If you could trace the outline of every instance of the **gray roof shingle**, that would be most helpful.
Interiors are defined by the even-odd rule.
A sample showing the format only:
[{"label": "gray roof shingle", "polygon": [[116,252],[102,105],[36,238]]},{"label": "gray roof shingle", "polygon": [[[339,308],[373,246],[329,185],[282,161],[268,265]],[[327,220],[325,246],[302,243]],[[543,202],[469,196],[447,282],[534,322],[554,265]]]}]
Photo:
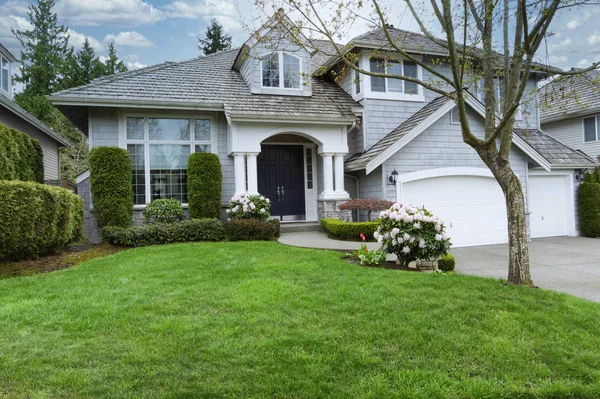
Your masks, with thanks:
[{"label": "gray roof shingle", "polygon": [[239,71],[231,69],[239,49],[234,49],[181,62],[168,62],[137,70],[97,79],[86,85],[55,93],[51,96],[51,100],[82,99],[99,101],[104,100],[118,100],[180,102],[198,105],[205,104],[222,104],[226,112],[231,114],[300,117],[325,117],[351,119],[355,117],[353,109],[358,109],[362,107],[336,84],[323,79],[312,79],[312,97],[252,94]]},{"label": "gray roof shingle", "polygon": [[[426,53],[447,53],[446,49],[440,46],[424,35],[419,33],[412,32],[395,28],[387,28],[390,35],[393,40],[400,48],[414,50],[419,50]],[[384,44],[389,43],[382,28],[376,28],[372,30],[356,37],[351,42],[372,42]],[[440,39],[440,41],[445,42],[444,40]]]},{"label": "gray roof shingle", "polygon": [[593,159],[581,152],[568,147],[542,131],[537,129],[514,129],[515,133],[524,140],[547,160],[551,164],[553,168],[581,166],[586,166],[593,167],[595,163]]},{"label": "gray roof shingle", "polygon": [[600,70],[595,70],[580,75],[566,76],[560,77],[542,87],[540,95],[541,113],[541,122],[546,123],[552,121],[569,118],[574,116],[592,113],[600,110]]}]

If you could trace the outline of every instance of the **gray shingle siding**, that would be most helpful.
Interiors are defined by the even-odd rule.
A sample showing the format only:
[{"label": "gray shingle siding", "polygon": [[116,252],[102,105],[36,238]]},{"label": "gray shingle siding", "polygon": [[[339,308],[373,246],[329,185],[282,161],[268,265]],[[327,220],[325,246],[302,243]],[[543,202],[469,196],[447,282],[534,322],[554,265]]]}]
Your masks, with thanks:
[{"label": "gray shingle siding", "polygon": [[577,117],[569,118],[563,120],[542,124],[542,130],[546,133],[568,146],[575,149],[581,150],[594,159],[597,159],[600,155],[600,141],[592,142],[584,142],[582,115]]},{"label": "gray shingle siding", "polygon": [[94,107],[90,107],[90,116],[91,124],[90,128],[91,144],[91,148],[101,146],[116,147],[119,145],[118,140],[118,116],[116,108]]}]

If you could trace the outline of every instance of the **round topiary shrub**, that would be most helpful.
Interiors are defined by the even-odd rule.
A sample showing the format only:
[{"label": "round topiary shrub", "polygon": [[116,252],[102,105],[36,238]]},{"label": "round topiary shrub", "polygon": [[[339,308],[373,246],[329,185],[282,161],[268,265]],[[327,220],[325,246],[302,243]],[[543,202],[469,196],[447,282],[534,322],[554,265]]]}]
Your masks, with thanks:
[{"label": "round topiary shrub", "polygon": [[96,147],[91,150],[89,155],[90,173],[90,185],[94,211],[99,227],[112,226],[127,227],[131,224],[133,213],[132,169],[129,153],[124,149],[113,147]]},{"label": "round topiary shrub", "polygon": [[145,223],[175,223],[184,220],[184,210],[182,205],[177,199],[157,199],[148,204],[143,213]]},{"label": "round topiary shrub", "polygon": [[445,272],[453,271],[455,268],[456,262],[455,257],[451,254],[444,254],[438,261],[438,269]]},{"label": "round topiary shrub", "polygon": [[396,203],[389,209],[381,213],[379,226],[374,236],[382,246],[383,250],[389,254],[393,253],[397,256],[399,261],[404,267],[408,267],[411,262],[418,259],[425,260],[436,259],[447,253],[451,245],[449,238],[445,232],[446,228],[441,219],[425,209],[403,204]]},{"label": "round topiary shrub", "polygon": [[236,194],[233,196],[226,211],[229,219],[256,219],[264,221],[268,220],[270,217],[270,200],[262,195],[258,194],[250,194],[245,192]]},{"label": "round topiary shrub", "polygon": [[221,205],[222,175],[221,164],[217,155],[210,153],[194,153],[189,156],[187,174],[188,200],[190,215],[191,219],[202,218],[219,218]]}]

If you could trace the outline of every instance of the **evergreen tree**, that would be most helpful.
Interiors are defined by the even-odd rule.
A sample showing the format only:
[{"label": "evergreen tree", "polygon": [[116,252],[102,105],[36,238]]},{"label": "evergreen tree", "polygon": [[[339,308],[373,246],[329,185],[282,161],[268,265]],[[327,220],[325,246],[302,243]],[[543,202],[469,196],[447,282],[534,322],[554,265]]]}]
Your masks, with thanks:
[{"label": "evergreen tree", "polygon": [[[20,42],[23,49],[21,53],[21,76],[16,76],[14,80],[25,85],[23,92],[17,95],[16,101],[34,96],[45,96],[53,92],[63,75],[65,63],[72,55],[68,45],[68,39],[67,28],[62,25],[58,24],[57,15],[52,10],[55,4],[55,0],[37,0],[37,5],[33,4],[29,6],[28,17],[34,29],[27,31],[13,30],[13,33]],[[27,98],[24,102],[31,102]]]},{"label": "evergreen tree", "polygon": [[118,58],[115,47],[112,41],[109,45],[108,53],[108,57],[105,62],[105,71],[106,71],[104,75],[112,75],[118,73],[125,72],[128,70],[125,64],[121,61]]},{"label": "evergreen tree", "polygon": [[104,75],[103,71],[97,67],[100,62],[89,42],[89,41],[86,37],[84,44],[82,48],[77,54],[77,63],[79,68],[80,81],[79,85],[88,84],[92,80]]},{"label": "evergreen tree", "polygon": [[206,30],[205,38],[198,41],[198,47],[203,53],[205,55],[211,54],[216,52],[230,49],[232,40],[231,35],[225,34],[223,27],[216,19],[212,19]]}]

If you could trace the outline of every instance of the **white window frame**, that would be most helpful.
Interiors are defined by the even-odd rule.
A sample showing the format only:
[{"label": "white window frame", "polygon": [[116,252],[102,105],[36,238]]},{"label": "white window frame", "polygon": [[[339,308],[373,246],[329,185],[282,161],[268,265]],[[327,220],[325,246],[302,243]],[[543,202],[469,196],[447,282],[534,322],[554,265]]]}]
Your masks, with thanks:
[{"label": "white window frame", "polygon": [[[589,115],[591,116],[582,117],[581,123],[582,125],[582,139],[584,144],[591,143],[595,143],[599,141],[600,141],[600,133],[598,128],[598,124],[600,121],[600,115]],[[586,141],[585,138],[585,122],[583,122],[587,119],[592,119],[590,118],[594,118],[595,136],[596,136],[595,140],[590,141]]]},{"label": "white window frame", "polygon": [[[266,90],[270,89],[303,92],[303,75],[302,77],[303,65],[302,58],[298,56],[288,52],[282,51],[272,51],[274,52],[265,53],[261,55],[259,59],[260,69],[260,85],[261,89]],[[267,59],[270,56],[276,53],[278,54],[279,83],[278,87],[272,86],[263,86],[263,61]],[[296,58],[299,62],[299,74],[298,78],[299,82],[299,87],[295,88],[289,88],[284,86],[284,75],[283,56],[286,55]]]},{"label": "white window frame", "polygon": [[[371,77],[369,74],[368,79],[363,78],[361,83],[363,83],[362,89],[366,98],[407,101],[416,102],[425,102],[423,87],[417,83],[417,93],[413,94],[394,92],[389,92],[388,89],[389,85],[387,81],[394,78],[385,78],[386,92],[373,91],[371,87]],[[370,65],[371,58],[383,58],[375,55],[364,54],[361,60],[362,64],[368,66],[369,72],[371,64]],[[422,67],[418,64],[416,64],[417,70],[417,79],[423,81],[423,72]],[[400,62],[403,70],[405,60],[399,59],[394,61]],[[403,82],[404,87],[404,80],[399,79]],[[385,69],[387,70],[387,65]]]},{"label": "white window frame", "polygon": [[454,116],[454,112],[457,112],[457,116],[459,117],[458,112],[458,107],[456,106],[449,112],[450,116],[450,124],[456,125],[460,125],[460,117],[459,119],[455,119]]},{"label": "white window frame", "polygon": [[[119,147],[127,150],[127,144],[144,144],[144,152],[145,182],[146,186],[145,195],[145,204],[139,204],[133,206],[135,210],[143,209],[151,202],[150,183],[150,145],[156,144],[171,145],[190,145],[190,155],[195,153],[195,145],[211,144],[211,153],[218,155],[218,137],[216,123],[216,117],[211,115],[193,114],[165,114],[143,113],[124,113],[119,115]],[[149,133],[148,122],[149,118],[172,119],[186,119],[190,120],[190,140],[149,140]],[[144,140],[135,140],[127,139],[127,130],[126,121],[128,117],[135,118],[144,118]],[[211,128],[211,141],[196,141],[194,135],[194,119],[199,119],[210,120]],[[186,202],[182,204],[185,207],[189,206]]]},{"label": "white window frame", "polygon": [[[11,95],[11,90],[12,86],[11,81],[11,69],[10,60],[6,57],[4,55],[0,54],[0,92],[5,93],[10,99]],[[4,90],[3,85],[3,79],[2,75],[3,68],[2,66],[3,62],[6,62],[7,68],[7,90]]]}]

